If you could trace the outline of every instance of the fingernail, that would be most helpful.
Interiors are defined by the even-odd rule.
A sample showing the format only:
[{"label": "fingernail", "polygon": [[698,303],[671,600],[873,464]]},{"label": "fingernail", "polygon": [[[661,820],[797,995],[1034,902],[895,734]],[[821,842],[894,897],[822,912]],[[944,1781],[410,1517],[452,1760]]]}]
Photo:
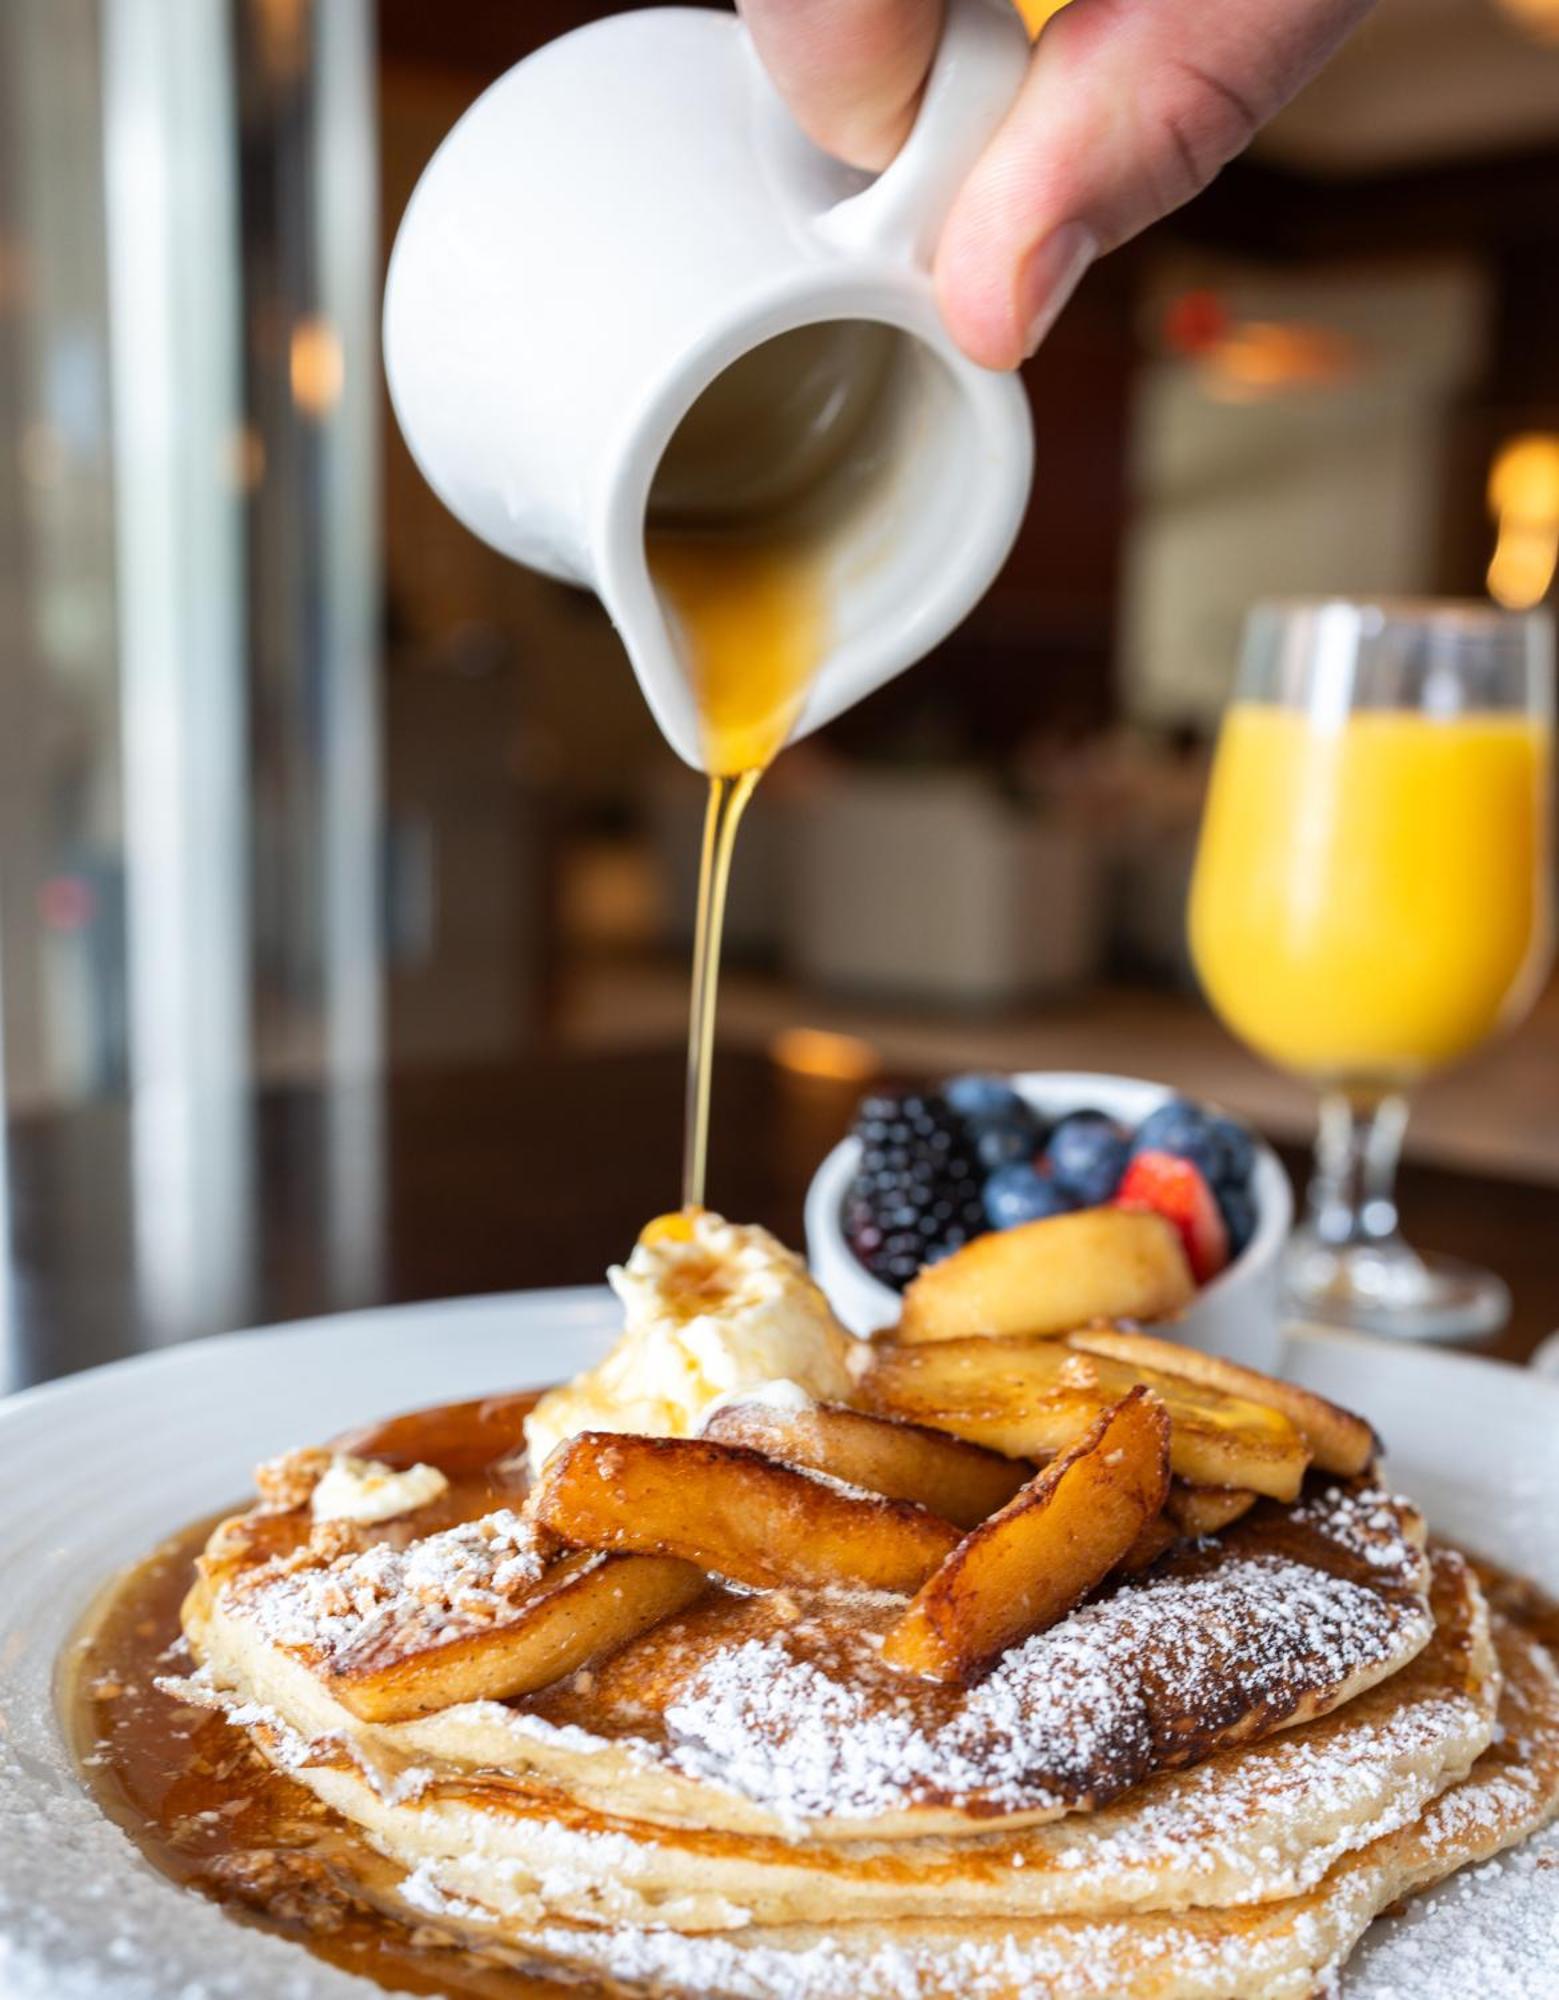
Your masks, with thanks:
[{"label": "fingernail", "polygon": [[1032,251],[1020,270],[1016,293],[1019,321],[1024,328],[1024,356],[1031,356],[1051,329],[1089,265],[1098,254],[1098,242],[1092,231],[1083,223],[1073,222],[1060,225]]}]

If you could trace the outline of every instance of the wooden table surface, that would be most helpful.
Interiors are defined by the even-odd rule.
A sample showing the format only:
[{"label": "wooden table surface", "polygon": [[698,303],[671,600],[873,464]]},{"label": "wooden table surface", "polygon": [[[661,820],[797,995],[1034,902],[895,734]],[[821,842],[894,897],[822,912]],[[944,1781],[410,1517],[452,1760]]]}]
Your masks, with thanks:
[{"label": "wooden table surface", "polygon": [[[650,1216],[677,1203],[682,1077],[679,1050],[606,1056],[538,1055],[497,1067],[407,1075],[380,1089],[274,1090],[236,1107],[169,1156],[167,1134],[115,1102],[11,1124],[8,1143],[9,1254],[3,1387],[14,1388],[191,1336],[358,1306],[599,1280]],[[860,1085],[798,1075],[757,1054],[729,1051],[717,1062],[710,1202],[733,1217],[763,1221],[799,1247],[803,1193],[819,1158],[847,1127]],[[1412,1240],[1495,1268],[1513,1288],[1512,1324],[1483,1351],[1520,1361],[1559,1323],[1559,1193],[1551,1187],[1410,1165],[1401,1184],[1404,1221]]]}]

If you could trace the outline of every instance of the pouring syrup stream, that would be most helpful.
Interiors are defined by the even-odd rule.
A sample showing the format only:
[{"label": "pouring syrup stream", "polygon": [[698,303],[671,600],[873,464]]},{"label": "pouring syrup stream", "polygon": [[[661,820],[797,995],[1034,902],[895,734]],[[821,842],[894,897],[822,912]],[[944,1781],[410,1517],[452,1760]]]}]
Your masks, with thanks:
[{"label": "pouring syrup stream", "polygon": [[652,533],[648,541],[650,568],[659,591],[680,625],[698,708],[709,785],[700,864],[687,1070],[682,1199],[685,1207],[704,1204],[712,1063],[725,907],[737,830],[758,782],[794,726],[823,648],[822,548],[813,534],[753,530],[738,535]]}]

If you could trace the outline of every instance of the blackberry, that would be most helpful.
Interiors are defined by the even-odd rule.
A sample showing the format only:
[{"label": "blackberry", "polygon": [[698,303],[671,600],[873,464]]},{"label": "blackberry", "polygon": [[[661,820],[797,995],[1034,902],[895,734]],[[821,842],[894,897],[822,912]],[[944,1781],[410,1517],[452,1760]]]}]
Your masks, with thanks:
[{"label": "blackberry", "polygon": [[966,1122],[940,1093],[907,1093],[900,1095],[877,1094],[862,1100],[854,1127],[861,1149],[860,1163],[844,1204],[845,1236],[858,1260],[878,1279],[901,1291],[927,1262],[961,1245],[987,1228],[982,1199],[982,1175]]}]

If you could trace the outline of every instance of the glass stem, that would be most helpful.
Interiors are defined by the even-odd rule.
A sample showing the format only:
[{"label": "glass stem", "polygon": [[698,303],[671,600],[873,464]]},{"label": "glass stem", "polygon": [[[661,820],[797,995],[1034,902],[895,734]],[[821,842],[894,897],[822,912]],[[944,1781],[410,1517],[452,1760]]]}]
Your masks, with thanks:
[{"label": "glass stem", "polygon": [[1407,1099],[1398,1094],[1360,1094],[1338,1089],[1323,1094],[1309,1201],[1310,1222],[1316,1239],[1329,1247],[1380,1246],[1397,1241],[1399,1225],[1394,1187],[1408,1113]]}]

